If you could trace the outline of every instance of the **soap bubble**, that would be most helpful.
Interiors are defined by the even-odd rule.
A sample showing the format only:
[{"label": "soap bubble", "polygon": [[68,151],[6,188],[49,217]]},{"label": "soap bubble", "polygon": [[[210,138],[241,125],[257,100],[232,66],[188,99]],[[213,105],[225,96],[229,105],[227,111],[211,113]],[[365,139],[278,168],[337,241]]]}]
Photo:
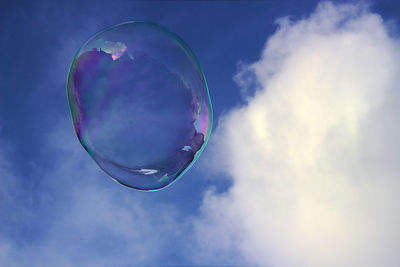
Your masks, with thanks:
[{"label": "soap bubble", "polygon": [[206,82],[202,71],[192,51],[180,37],[157,24],[146,22],[127,22],[106,29],[95,34],[80,48],[73,61],[69,72],[67,89],[70,108],[76,133],[82,145],[101,168],[119,183],[136,189],[147,190],[155,190],[163,188],[182,176],[192,165],[206,145],[212,126],[212,109]]}]

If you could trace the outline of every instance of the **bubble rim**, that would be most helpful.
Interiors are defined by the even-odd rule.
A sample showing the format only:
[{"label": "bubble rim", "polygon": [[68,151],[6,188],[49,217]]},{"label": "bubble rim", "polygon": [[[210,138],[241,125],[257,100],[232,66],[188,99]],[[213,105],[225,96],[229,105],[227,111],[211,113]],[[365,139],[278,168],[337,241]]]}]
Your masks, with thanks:
[{"label": "bubble rim", "polygon": [[[197,58],[192,50],[189,46],[180,36],[157,23],[149,21],[127,21],[107,27],[100,30],[91,35],[79,48],[74,57],[69,69],[67,79],[67,85],[66,87],[68,103],[75,133],[82,147],[88,152],[90,156],[103,171],[112,179],[118,183],[130,188],[140,191],[147,192],[155,192],[167,188],[173,184],[178,180],[192,167],[206,147],[213,128],[213,111],[209,88],[203,71]],[[194,156],[194,158],[188,166],[186,166],[176,178],[166,185],[160,188],[148,189],[138,188],[124,183],[111,176],[97,161],[93,155],[93,152],[85,145],[84,145],[79,137],[77,128],[74,123],[75,119],[71,103],[72,103],[69,92],[71,73],[77,58],[83,48],[100,34],[111,30],[117,27],[129,24],[144,24],[154,26],[159,28],[169,35],[176,39],[183,50],[194,62],[198,71],[201,75],[201,79],[206,89],[206,100],[210,110],[210,127],[204,139],[204,143]]]}]

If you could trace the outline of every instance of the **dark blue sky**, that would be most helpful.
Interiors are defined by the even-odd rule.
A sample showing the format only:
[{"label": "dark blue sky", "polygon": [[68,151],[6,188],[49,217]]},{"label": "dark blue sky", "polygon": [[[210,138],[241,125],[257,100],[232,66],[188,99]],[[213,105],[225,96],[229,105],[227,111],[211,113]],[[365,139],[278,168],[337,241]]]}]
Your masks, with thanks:
[{"label": "dark blue sky", "polygon": [[[100,1],[93,3],[82,1],[44,2],[10,2],[5,4],[1,18],[2,35],[1,46],[2,51],[0,105],[4,140],[12,146],[14,163],[25,180],[23,185],[35,189],[40,183],[40,178],[33,175],[31,160],[42,167],[52,164],[48,159],[52,153],[45,146],[48,131],[52,129],[58,120],[70,116],[65,91],[65,82],[68,70],[74,55],[83,42],[92,34],[102,28],[128,20],[137,20],[154,21],[179,34],[191,47],[197,56],[205,74],[210,90],[214,112],[214,123],[218,121],[220,114],[241,103],[240,91],[232,79],[239,61],[252,62],[258,58],[266,39],[275,29],[274,20],[278,17],[290,14],[299,16],[314,8],[316,2],[297,4],[293,1],[173,1]],[[171,201],[178,196],[177,202],[188,192],[201,192],[207,182],[192,173],[169,190],[163,191],[159,195],[166,194]],[[189,197],[187,205],[192,204],[193,198]],[[189,191],[185,183],[190,183]],[[181,192],[176,194],[175,189]]]},{"label": "dark blue sky", "polygon": [[[65,242],[67,257],[80,264],[95,264],[84,255],[101,255],[113,247],[123,246],[117,236],[104,234],[98,241],[95,235],[83,238],[81,226],[66,224],[59,227],[59,221],[65,221],[65,215],[76,207],[70,202],[76,198],[76,194],[84,194],[93,187],[100,192],[110,192],[110,199],[123,206],[129,206],[131,198],[140,202],[152,214],[164,214],[166,205],[172,207],[178,221],[197,215],[205,189],[212,185],[222,192],[229,186],[229,180],[213,179],[213,175],[202,168],[208,168],[202,157],[184,177],[167,189],[153,193],[145,193],[126,188],[114,182],[98,169],[80,145],[74,134],[66,96],[66,77],[74,55],[83,42],[96,31],[121,22],[135,20],[153,21],[162,25],[181,36],[196,54],[207,79],[214,110],[214,128],[218,123],[220,116],[232,108],[244,103],[238,87],[233,80],[239,62],[253,62],[257,60],[268,37],[276,30],[275,19],[289,15],[299,18],[313,11],[318,1],[105,1],[97,1],[3,1],[0,5],[0,122],[1,136],[0,151],[6,159],[8,167],[0,169],[1,188],[0,193],[0,240],[5,239],[20,250],[21,255],[27,258],[33,253],[40,253],[31,248],[43,245],[53,234],[50,230],[58,227],[71,237],[58,237],[55,242]],[[151,264],[192,264],[202,262],[198,259],[194,260],[179,251],[190,241],[176,236],[186,235],[182,232],[175,235],[176,244],[155,255],[154,261],[142,260]],[[387,18],[397,20],[400,14],[400,5],[387,0],[373,4],[372,9]],[[137,263],[131,259],[123,252],[118,267]],[[68,247],[72,244],[79,244],[80,256]],[[88,179],[83,170],[90,167],[89,173],[96,173]],[[79,160],[76,164],[67,163],[75,157]],[[231,264],[241,263],[233,257]],[[56,144],[61,144],[65,141],[67,147],[60,147]],[[95,212],[86,216],[96,216]],[[16,265],[26,262],[22,260]],[[153,231],[145,230],[146,234]]]}]

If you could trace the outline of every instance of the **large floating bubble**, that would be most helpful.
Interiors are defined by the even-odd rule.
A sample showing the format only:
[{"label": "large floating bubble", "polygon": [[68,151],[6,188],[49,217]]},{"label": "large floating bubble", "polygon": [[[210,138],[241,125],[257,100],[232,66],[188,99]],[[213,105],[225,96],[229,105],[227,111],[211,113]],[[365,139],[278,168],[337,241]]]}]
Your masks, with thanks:
[{"label": "large floating bubble", "polygon": [[205,146],[210,134],[212,123],[212,109],[206,82],[197,60],[189,47],[179,36],[156,24],[145,22],[127,22],[106,29],[94,35],[83,45],[76,55],[70,69],[67,88],[70,108],[76,133],[82,145],[101,168],[119,183],[134,188],[144,190],[157,190],[169,185],[183,174],[196,160]]}]

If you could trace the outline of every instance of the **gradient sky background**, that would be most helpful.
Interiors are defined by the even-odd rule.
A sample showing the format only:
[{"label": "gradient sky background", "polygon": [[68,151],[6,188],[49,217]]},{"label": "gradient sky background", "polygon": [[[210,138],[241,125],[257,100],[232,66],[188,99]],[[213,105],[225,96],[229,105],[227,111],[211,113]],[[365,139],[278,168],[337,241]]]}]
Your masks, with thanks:
[{"label": "gradient sky background", "polygon": [[[3,1],[0,7],[0,266],[99,266],[190,265],[331,266],[399,266],[400,237],[399,180],[400,119],[399,114],[400,51],[399,28],[400,5],[395,0],[373,2],[263,1]],[[80,144],[74,133],[66,96],[66,77],[75,52],[89,36],[102,28],[129,20],[155,21],[180,35],[194,51],[206,75],[214,110],[214,128],[209,144],[194,166],[181,179],[165,190],[148,193],[132,190],[116,183],[100,170]]]}]

